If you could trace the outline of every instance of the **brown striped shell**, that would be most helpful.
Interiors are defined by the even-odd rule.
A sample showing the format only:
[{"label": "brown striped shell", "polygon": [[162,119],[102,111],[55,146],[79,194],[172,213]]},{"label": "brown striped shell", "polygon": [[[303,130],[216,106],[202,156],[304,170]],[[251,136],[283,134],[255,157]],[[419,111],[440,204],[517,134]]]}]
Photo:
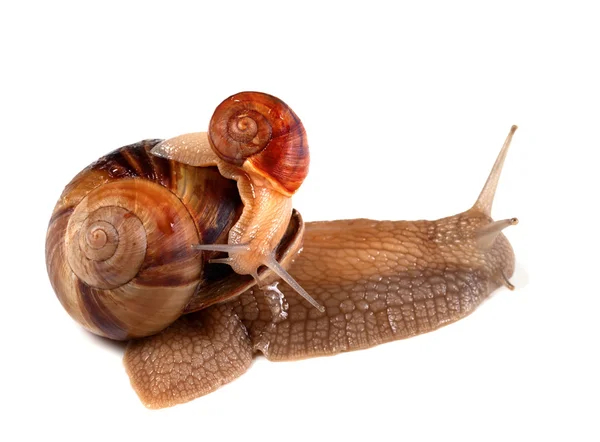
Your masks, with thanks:
[{"label": "brown striped shell", "polygon": [[[207,263],[219,252],[197,252],[192,249],[191,244],[226,243],[230,230],[238,220],[243,208],[236,182],[223,177],[215,167],[195,167],[157,157],[148,152],[162,140],[146,140],[114,151],[84,169],[66,186],[52,214],[46,238],[46,260],[49,277],[58,298],[71,317],[88,330],[101,336],[119,340],[152,335],[168,326],[183,314],[196,311],[239,295],[256,284],[252,276],[235,274],[230,267]],[[300,215],[295,210],[285,235],[276,251],[276,258],[284,268],[288,266],[301,248],[304,228]],[[271,277],[264,269],[258,273],[266,283]]]},{"label": "brown striped shell", "polygon": [[195,168],[149,155],[148,151],[160,140],[149,140],[119,149],[99,160],[77,175],[65,189],[54,210],[47,233],[46,254],[48,272],[54,289],[63,306],[74,319],[93,333],[114,339],[125,339],[153,334],[166,327],[181,315],[203,279],[204,262],[210,255],[204,256],[192,250],[191,244],[226,242],[228,233],[241,213],[242,206],[235,182],[223,178],[215,168]]},{"label": "brown striped shell", "polygon": [[227,98],[216,109],[209,124],[209,136],[212,148],[219,157],[225,161],[241,167],[247,171],[256,173],[269,182],[276,190],[285,195],[290,196],[298,189],[308,174],[309,154],[306,132],[298,116],[281,100],[268,94],[256,92],[242,92]]}]

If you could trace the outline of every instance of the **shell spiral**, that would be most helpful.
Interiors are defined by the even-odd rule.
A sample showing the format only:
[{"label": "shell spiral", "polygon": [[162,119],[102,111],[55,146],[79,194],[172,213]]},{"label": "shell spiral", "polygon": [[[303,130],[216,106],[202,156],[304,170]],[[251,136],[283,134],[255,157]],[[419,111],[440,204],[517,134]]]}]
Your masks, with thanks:
[{"label": "shell spiral", "polygon": [[209,136],[212,148],[222,160],[258,174],[267,180],[272,186],[285,195],[292,195],[300,186],[307,175],[309,163],[309,153],[306,132],[299,118],[289,106],[274,96],[257,92],[242,92],[227,98],[216,109],[209,124]]},{"label": "shell spiral", "polygon": [[181,315],[203,278],[204,258],[191,248],[191,244],[224,242],[242,208],[235,182],[223,178],[215,168],[195,168],[152,156],[147,152],[161,140],[149,140],[119,149],[95,162],[75,177],[66,187],[55,208],[49,225],[46,242],[46,260],[51,283],[62,305],[73,318],[92,333],[119,340],[150,335],[165,328]]}]

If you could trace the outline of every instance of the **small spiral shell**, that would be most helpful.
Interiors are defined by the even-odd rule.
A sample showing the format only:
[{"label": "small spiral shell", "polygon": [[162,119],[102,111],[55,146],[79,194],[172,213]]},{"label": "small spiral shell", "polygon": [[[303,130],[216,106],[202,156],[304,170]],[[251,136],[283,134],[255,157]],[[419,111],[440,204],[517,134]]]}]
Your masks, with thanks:
[{"label": "small spiral shell", "polygon": [[282,101],[274,96],[257,92],[242,92],[228,98],[219,105],[212,116],[209,127],[209,136],[213,149],[220,158],[230,163],[259,174],[281,193],[290,196],[298,189],[307,175],[309,163],[309,153],[306,132],[298,116]]},{"label": "small spiral shell", "polygon": [[84,170],[66,187],[54,211],[47,234],[46,253],[48,272],[55,292],[68,313],[86,328],[96,334],[114,339],[125,339],[153,334],[165,328],[181,315],[203,278],[204,258],[191,248],[191,244],[224,242],[242,209],[235,182],[221,177],[216,168],[194,168],[152,156],[147,153],[159,140],[140,143],[117,150]]}]

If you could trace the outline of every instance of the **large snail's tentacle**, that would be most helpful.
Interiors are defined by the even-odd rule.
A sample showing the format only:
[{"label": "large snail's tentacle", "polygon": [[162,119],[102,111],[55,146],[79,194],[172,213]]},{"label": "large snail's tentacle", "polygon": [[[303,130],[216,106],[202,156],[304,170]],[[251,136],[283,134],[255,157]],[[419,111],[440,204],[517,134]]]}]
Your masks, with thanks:
[{"label": "large snail's tentacle", "polygon": [[517,225],[519,221],[517,218],[504,219],[506,220],[495,221],[480,228],[476,233],[476,235],[478,246],[484,249],[492,247],[501,231],[510,226]]},{"label": "large snail's tentacle", "polygon": [[481,191],[479,196],[473,207],[473,209],[490,216],[497,187],[509,148],[514,134],[518,128],[515,124],[511,128],[499,154],[483,188]]},{"label": "large snail's tentacle", "polygon": [[230,305],[222,304],[184,316],[158,335],[131,341],[127,348],[124,359],[124,363],[133,387],[144,404],[150,408],[162,408],[186,402],[211,392],[243,374],[250,366],[253,352],[251,344],[244,327],[234,313]]}]

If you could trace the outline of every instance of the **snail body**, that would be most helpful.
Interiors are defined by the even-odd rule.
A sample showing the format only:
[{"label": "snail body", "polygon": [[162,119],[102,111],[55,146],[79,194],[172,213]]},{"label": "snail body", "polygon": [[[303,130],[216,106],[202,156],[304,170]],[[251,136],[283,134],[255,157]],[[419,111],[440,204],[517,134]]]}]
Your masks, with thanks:
[{"label": "snail body", "polygon": [[[433,221],[379,221],[363,219],[306,223],[303,248],[289,268],[290,274],[325,307],[324,313],[315,309],[288,287],[281,287],[286,318],[274,317],[269,300],[254,288],[229,301],[183,317],[159,334],[129,343],[123,360],[133,387],[144,404],[150,408],[162,408],[182,403],[211,392],[241,375],[250,367],[253,356],[259,352],[272,361],[294,360],[368,348],[376,345],[433,331],[467,316],[499,286],[515,289],[509,280],[514,271],[515,259],[513,249],[501,230],[518,222],[515,218],[495,222],[491,216],[492,203],[504,161],[516,126],[513,126],[479,197],[473,207],[459,214]],[[184,338],[195,345],[184,349],[179,344]],[[199,352],[195,348],[211,350]],[[160,370],[168,364],[169,370]]]},{"label": "snail body", "polygon": [[[437,221],[376,221],[365,219],[306,223],[292,207],[290,198],[306,176],[308,161],[305,132],[298,118],[284,106],[274,124],[263,128],[265,102],[278,108],[283,102],[265,94],[243,93],[231,97],[218,107],[207,133],[193,133],[166,140],[149,140],[116,150],[83,170],[67,185],[52,214],[46,241],[46,260],[52,286],[66,311],[90,332],[114,339],[130,339],[123,361],[132,384],[144,404],[152,409],[170,406],[207,394],[244,373],[259,351],[271,360],[291,360],[361,349],[434,330],[470,314],[497,286],[513,287],[509,280],[514,270],[514,252],[501,230],[517,223],[516,217],[496,222],[491,217],[493,199],[503,165],[516,125],[512,128],[485,185],[472,209]],[[221,148],[221,131],[241,133],[234,144]],[[278,277],[287,283],[277,287]]]}]

